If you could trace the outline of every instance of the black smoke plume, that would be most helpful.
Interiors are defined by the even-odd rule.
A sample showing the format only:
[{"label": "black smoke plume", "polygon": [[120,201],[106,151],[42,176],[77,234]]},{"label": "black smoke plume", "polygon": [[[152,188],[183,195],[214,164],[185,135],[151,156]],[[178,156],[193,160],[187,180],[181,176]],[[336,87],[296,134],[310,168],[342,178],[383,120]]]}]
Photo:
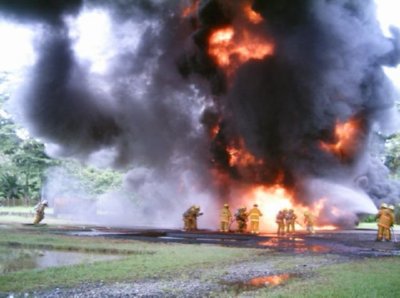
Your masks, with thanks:
[{"label": "black smoke plume", "polygon": [[[145,200],[143,211],[162,200],[164,213],[177,209],[177,202],[195,202],[195,193],[208,193],[207,197],[233,201],[236,187],[280,184],[295,191],[297,200],[306,206],[323,196],[330,199],[324,213],[331,222],[334,217],[328,208],[348,206],[351,218],[358,212],[374,212],[366,193],[377,200],[398,196],[398,188],[380,186],[389,182],[375,173],[378,167],[369,150],[375,132],[391,133],[396,115],[394,104],[396,96],[393,86],[383,72],[382,66],[396,66],[399,62],[399,33],[393,29],[393,38],[384,37],[376,19],[374,2],[370,0],[280,0],[256,1],[203,0],[198,3],[198,11],[182,18],[182,9],[193,2],[189,1],[43,1],[34,6],[32,1],[11,1],[0,6],[1,13],[22,22],[37,22],[43,25],[42,33],[37,39],[38,58],[28,77],[13,99],[24,122],[34,134],[57,148],[53,155],[75,157],[85,160],[102,151],[107,151],[111,166],[132,169],[127,178],[127,183],[141,189],[151,181],[171,181],[172,188]],[[77,16],[85,10],[102,9],[108,11],[113,23],[114,43],[112,47],[116,53],[110,60],[106,74],[94,76],[77,57],[65,18]],[[233,76],[228,76],[208,53],[208,40],[213,31],[228,25],[246,26],[274,43],[274,54],[260,59],[251,59],[239,66]],[[321,144],[336,144],[335,125],[352,120],[358,129],[351,149],[336,155],[323,149]],[[240,139],[253,157],[264,162],[241,167],[230,164],[229,144],[238,144]],[[253,10],[264,20],[256,25],[242,24],[241,11],[244,3],[250,3]],[[224,183],[213,183],[212,169],[224,173],[229,177]],[[210,138],[209,131],[218,126],[217,134]],[[130,38],[137,39],[137,43],[125,42]],[[376,190],[386,188],[386,193]]]}]

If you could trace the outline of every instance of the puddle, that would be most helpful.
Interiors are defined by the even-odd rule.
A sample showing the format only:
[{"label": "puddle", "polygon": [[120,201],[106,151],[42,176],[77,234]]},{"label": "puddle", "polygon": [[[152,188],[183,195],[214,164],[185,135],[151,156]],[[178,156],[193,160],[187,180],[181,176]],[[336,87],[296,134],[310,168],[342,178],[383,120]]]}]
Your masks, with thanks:
[{"label": "puddle", "polygon": [[244,284],[250,286],[255,287],[261,287],[266,286],[271,287],[276,286],[282,284],[287,281],[290,277],[290,274],[282,274],[278,275],[274,275],[258,277],[251,279]]},{"label": "puddle", "polygon": [[299,274],[289,273],[284,273],[286,274],[281,274],[264,276],[256,277],[249,280],[240,282],[229,283],[227,284],[231,286],[238,292],[253,290],[261,288],[266,287],[270,288],[285,284],[289,279],[300,276]]},{"label": "puddle", "polygon": [[89,229],[91,230],[69,231],[64,234],[75,236],[92,236],[113,237],[127,237],[125,238],[134,237],[162,237],[166,235],[166,233],[164,232],[150,231],[129,231],[117,230],[113,230]]},{"label": "puddle", "polygon": [[184,238],[180,237],[164,236],[163,237],[159,237],[159,239],[168,240],[184,240]]},{"label": "puddle", "polygon": [[[106,232],[93,229],[94,230],[89,230],[73,231],[69,231],[65,233],[66,235],[77,236],[105,236],[112,234],[109,232]],[[115,232],[111,233],[114,235],[121,235],[124,233]]]},{"label": "puddle", "polygon": [[3,274],[28,269],[40,269],[52,267],[65,266],[86,263],[84,264],[91,263],[98,261],[105,261],[114,260],[122,258],[121,256],[98,254],[75,252],[71,252],[47,250],[38,250],[20,249],[4,247],[0,247],[0,274]]},{"label": "puddle", "polygon": [[313,252],[318,253],[327,253],[331,251],[327,246],[313,244],[309,244],[302,239],[298,238],[292,239],[280,239],[274,238],[269,240],[260,242],[257,245],[261,246],[281,250],[294,252],[297,253]]}]

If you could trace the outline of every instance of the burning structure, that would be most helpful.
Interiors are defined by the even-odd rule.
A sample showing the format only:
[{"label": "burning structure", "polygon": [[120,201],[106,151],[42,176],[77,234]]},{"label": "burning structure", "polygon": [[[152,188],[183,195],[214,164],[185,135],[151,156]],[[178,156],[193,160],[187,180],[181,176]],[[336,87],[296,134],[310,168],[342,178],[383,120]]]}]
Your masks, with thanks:
[{"label": "burning structure", "polygon": [[[153,218],[165,218],[165,214],[178,218],[190,202],[204,206],[205,212],[226,202],[233,206],[249,205],[257,202],[265,215],[265,227],[270,228],[279,209],[291,207],[298,211],[313,211],[320,225],[352,225],[358,213],[374,213],[379,200],[395,200],[399,190],[389,187],[384,176],[376,173],[385,167],[370,154],[374,133],[392,133],[397,125],[397,113],[394,106],[396,94],[382,67],[395,67],[400,61],[400,43],[398,31],[393,29],[393,38],[386,38],[382,33],[375,15],[375,3],[371,0],[261,0],[105,1],[43,1],[43,8],[32,7],[27,0],[2,4],[0,9],[4,14],[25,22],[40,24],[42,33],[37,39],[38,58],[27,79],[13,97],[15,111],[33,134],[45,140],[52,156],[79,158],[83,160],[106,158],[111,166],[129,168],[126,180],[128,188],[144,198],[137,212],[142,213],[154,212]],[[80,36],[75,27],[80,14],[94,10],[107,11],[112,29],[107,55],[101,57],[104,66],[101,71],[96,71],[93,59],[84,61],[77,50]],[[216,213],[210,213],[207,221],[211,222]]]}]

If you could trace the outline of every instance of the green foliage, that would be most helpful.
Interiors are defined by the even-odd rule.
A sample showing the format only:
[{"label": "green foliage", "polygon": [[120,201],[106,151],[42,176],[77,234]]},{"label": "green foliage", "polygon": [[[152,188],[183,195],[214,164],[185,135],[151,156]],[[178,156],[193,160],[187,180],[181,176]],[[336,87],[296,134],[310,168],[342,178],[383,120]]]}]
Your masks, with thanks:
[{"label": "green foliage", "polygon": [[[46,168],[56,163],[55,161],[46,156],[44,149],[44,145],[33,139],[21,139],[17,134],[17,126],[9,119],[4,119],[0,119],[0,160],[4,162],[0,164],[1,173],[8,173],[8,176],[14,177],[19,186],[19,191],[22,186],[25,199],[37,199],[39,196],[43,178],[43,174]],[[16,198],[20,198],[19,194]]]},{"label": "green foliage", "polygon": [[400,176],[400,134],[395,134],[386,139],[385,144],[385,165],[390,169],[391,173],[394,177],[399,178]]},{"label": "green foliage", "polygon": [[16,125],[9,119],[4,118],[0,118],[0,136],[1,152],[4,154],[8,155],[12,155],[16,147],[17,149],[21,142],[21,140],[16,134]]},{"label": "green foliage", "polygon": [[99,170],[92,167],[83,166],[77,162],[73,161],[59,161],[52,159],[46,155],[44,145],[26,134],[21,134],[22,129],[16,125],[10,117],[3,109],[4,105],[9,98],[9,92],[11,84],[12,75],[8,73],[0,72],[0,173],[4,174],[2,179],[4,187],[0,193],[0,198],[11,198],[16,199],[25,198],[27,202],[30,200],[37,200],[40,196],[40,191],[45,177],[45,173],[48,168],[55,165],[59,165],[66,169],[70,175],[74,177],[80,183],[82,188],[89,191],[91,195],[98,195],[117,187],[121,185],[122,181],[122,174],[109,170]]},{"label": "green foliage", "polygon": [[376,215],[368,215],[364,217],[361,220],[361,222],[370,223],[376,223]]},{"label": "green foliage", "polygon": [[0,176],[0,195],[2,198],[11,199],[18,199],[22,197],[24,193],[23,188],[18,179],[16,175],[5,173]]},{"label": "green foliage", "polygon": [[75,161],[66,161],[62,163],[62,165],[72,177],[76,178],[77,180],[81,182],[83,188],[88,191],[92,195],[99,195],[120,187],[122,183],[122,174],[116,171],[108,169],[97,169],[93,167],[89,166],[84,166],[79,163]]}]

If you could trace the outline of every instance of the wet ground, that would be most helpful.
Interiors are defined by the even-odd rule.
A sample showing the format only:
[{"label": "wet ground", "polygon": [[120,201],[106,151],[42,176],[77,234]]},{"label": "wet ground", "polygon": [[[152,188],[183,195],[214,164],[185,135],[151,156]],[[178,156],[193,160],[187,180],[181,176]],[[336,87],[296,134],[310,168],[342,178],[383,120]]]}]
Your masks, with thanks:
[{"label": "wet ground", "polygon": [[18,271],[26,269],[40,269],[52,267],[74,265],[84,263],[86,264],[98,261],[104,261],[113,260],[121,258],[120,256],[100,254],[87,253],[64,251],[60,251],[41,249],[24,249],[12,247],[0,247],[0,274]]},{"label": "wet ground", "polygon": [[[209,244],[233,247],[254,248],[260,249],[260,255],[266,255],[261,261],[246,261],[215,268],[195,268],[187,274],[175,275],[168,277],[154,276],[133,282],[111,282],[83,283],[73,288],[57,288],[29,293],[33,297],[194,297],[217,296],[227,291],[229,297],[233,292],[235,297],[253,297],[253,292],[261,288],[272,288],[285,285],[289,280],[312,278],[313,270],[319,267],[348,262],[355,260],[378,256],[391,256],[400,255],[400,243],[394,241],[390,242],[375,242],[376,230],[353,230],[319,231],[315,234],[310,235],[300,231],[294,235],[278,237],[274,234],[263,234],[259,235],[228,233],[223,233],[207,230],[202,230],[194,232],[186,232],[170,229],[128,228],[115,228],[96,226],[48,225],[44,224],[36,226],[28,224],[14,226],[2,225],[1,228],[43,231],[48,233],[86,237],[97,237],[113,239],[136,240],[151,242],[170,243],[185,243],[189,245]],[[291,266],[283,270],[276,265],[284,261],[289,254]],[[270,254],[274,251],[278,254]]]},{"label": "wet ground", "polygon": [[[376,242],[376,230],[351,230],[319,231],[314,234],[309,234],[302,232],[294,233],[296,234],[277,237],[276,234],[262,234],[258,235],[233,233],[221,233],[209,230],[201,230],[194,232],[186,232],[178,230],[160,229],[132,228],[114,228],[95,226],[86,227],[72,226],[59,226],[50,228],[50,232],[60,234],[79,236],[101,237],[118,239],[148,241],[155,242],[168,242],[194,244],[212,244],[236,247],[266,248],[281,252],[298,253],[312,252],[313,253],[322,253],[341,254],[355,256],[387,256],[400,255],[400,242],[394,241]],[[395,235],[394,239],[400,238],[400,235]]]}]

